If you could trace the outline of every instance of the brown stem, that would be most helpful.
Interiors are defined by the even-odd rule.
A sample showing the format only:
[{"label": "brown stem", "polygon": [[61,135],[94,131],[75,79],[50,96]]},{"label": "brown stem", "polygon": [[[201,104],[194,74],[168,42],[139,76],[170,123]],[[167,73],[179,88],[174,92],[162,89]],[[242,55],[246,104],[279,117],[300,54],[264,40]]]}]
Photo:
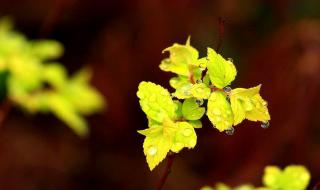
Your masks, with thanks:
[{"label": "brown stem", "polygon": [[222,45],[224,37],[225,29],[225,19],[224,19],[221,17],[219,17],[218,22],[218,26],[219,24],[218,28],[219,32],[218,33],[218,41],[216,49],[216,51],[218,54],[221,50]]},{"label": "brown stem", "polygon": [[[221,49],[223,42],[225,30],[225,19],[224,19],[221,17],[219,17],[218,22],[218,41],[216,49],[215,49],[218,54],[221,50]],[[205,76],[207,72],[207,67],[203,72],[202,79],[202,81]]]},{"label": "brown stem", "polygon": [[172,167],[174,161],[175,155],[173,152],[169,152],[168,155],[167,160],[167,164],[164,172],[160,180],[156,189],[157,190],[161,190],[165,183],[167,178],[171,171],[171,167]]}]

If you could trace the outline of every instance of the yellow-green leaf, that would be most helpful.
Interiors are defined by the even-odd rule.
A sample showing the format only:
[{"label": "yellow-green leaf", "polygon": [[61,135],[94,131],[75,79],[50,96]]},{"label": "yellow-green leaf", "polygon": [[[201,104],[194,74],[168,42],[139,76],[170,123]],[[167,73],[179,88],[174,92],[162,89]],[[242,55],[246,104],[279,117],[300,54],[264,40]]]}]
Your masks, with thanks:
[{"label": "yellow-green leaf", "polygon": [[203,83],[199,83],[201,84],[195,84],[191,87],[190,92],[192,96],[193,97],[199,99],[208,99],[210,95],[211,91],[211,90],[208,86]]},{"label": "yellow-green leaf", "polygon": [[182,105],[182,113],[183,117],[187,119],[188,120],[197,120],[201,118],[205,112],[205,108],[201,107],[196,103],[196,99],[192,99],[194,98],[190,99],[186,99]]},{"label": "yellow-green leaf", "polygon": [[86,122],[82,116],[78,114],[70,102],[64,97],[58,94],[54,93],[52,93],[48,98],[48,102],[47,102],[49,110],[68,125],[74,132],[80,136],[84,136],[88,135],[88,127]]},{"label": "yellow-green leaf", "polygon": [[192,125],[187,122],[178,122],[177,124],[176,122],[177,129],[173,142],[171,149],[173,152],[177,153],[184,148],[188,148],[190,149],[195,147],[197,141],[197,137],[194,129]]},{"label": "yellow-green leaf", "polygon": [[307,187],[309,183],[310,179],[310,174],[308,170],[303,166],[297,165],[290,165],[292,166],[287,166],[283,171],[279,168],[275,166],[269,166],[265,168],[265,170],[263,178],[263,182],[266,187],[269,187],[273,189],[286,190],[305,190]]},{"label": "yellow-green leaf", "polygon": [[199,66],[195,64],[197,64],[198,56],[198,51],[190,45],[190,41],[188,38],[186,45],[177,44],[177,43],[173,44],[172,46],[167,48],[162,51],[164,52],[168,52],[170,53],[170,57],[163,60],[160,65],[160,69],[164,71],[169,71],[175,73],[179,75],[187,76],[188,77],[190,75],[189,70],[190,66],[195,66],[193,67]]},{"label": "yellow-green leaf", "polygon": [[163,160],[164,160],[172,145],[172,139],[168,136],[164,135],[160,135],[158,136],[152,137],[147,136],[144,141],[143,145],[144,153],[146,157],[149,168],[152,170]]},{"label": "yellow-green leaf", "polygon": [[207,67],[211,82],[217,87],[222,89],[224,87],[230,84],[235,78],[237,72],[235,67],[233,63],[229,60],[225,60],[220,54],[216,53],[213,49],[209,48],[208,47],[208,52],[207,56],[208,60]]},{"label": "yellow-green leaf", "polygon": [[189,123],[195,128],[202,128],[202,122],[199,120],[192,120],[187,122]]},{"label": "yellow-green leaf", "polygon": [[137,95],[139,97],[140,101],[140,106],[147,116],[161,123],[162,123],[164,119],[169,118],[173,119],[175,116],[175,112],[177,108],[176,104],[173,101],[168,91],[162,87],[153,83],[149,82],[141,82],[139,85]]},{"label": "yellow-green leaf", "polygon": [[232,127],[233,122],[233,115],[230,104],[227,100],[225,95],[221,92],[213,92],[210,97],[208,101],[207,113],[208,117],[214,126],[216,128],[221,132],[226,130]]},{"label": "yellow-green leaf", "polygon": [[61,64],[57,63],[52,63],[44,65],[42,73],[43,75],[43,79],[55,88],[58,89],[62,89],[65,85],[67,81],[67,74],[66,70]]},{"label": "yellow-green leaf", "polygon": [[37,40],[32,42],[31,43],[31,50],[32,52],[35,56],[45,60],[48,59],[52,59],[60,57],[63,53],[63,46],[59,42],[52,40]]},{"label": "yellow-green leaf", "polygon": [[252,88],[246,89],[242,88],[238,88],[231,91],[230,96],[231,105],[234,116],[234,125],[241,123],[243,119],[247,118],[248,120],[255,121],[260,121],[265,122],[271,119],[267,108],[267,102],[264,100],[262,98],[259,94],[260,89],[261,85],[257,86]]}]

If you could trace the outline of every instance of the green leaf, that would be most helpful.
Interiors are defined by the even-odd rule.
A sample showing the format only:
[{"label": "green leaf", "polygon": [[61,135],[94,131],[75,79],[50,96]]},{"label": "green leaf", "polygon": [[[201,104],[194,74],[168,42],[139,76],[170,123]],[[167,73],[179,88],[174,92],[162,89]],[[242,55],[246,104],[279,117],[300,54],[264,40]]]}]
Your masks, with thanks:
[{"label": "green leaf", "polygon": [[306,189],[309,183],[310,179],[310,174],[308,170],[303,166],[293,165],[289,166],[288,166],[284,169],[282,179],[283,186],[283,190],[302,190]]},{"label": "green leaf", "polygon": [[152,119],[161,123],[167,118],[171,118],[172,119],[176,116],[175,112],[177,108],[176,104],[173,101],[168,91],[162,87],[153,83],[149,82],[141,82],[139,85],[137,95],[139,97],[140,101],[140,105],[142,109],[146,114],[146,115]]},{"label": "green leaf", "polygon": [[176,111],[176,118],[174,119],[182,119],[183,116],[182,111],[182,103],[180,101],[176,100],[173,102],[175,103],[177,108]]},{"label": "green leaf", "polygon": [[221,132],[231,128],[232,125],[234,121],[233,120],[233,115],[230,104],[227,100],[225,95],[221,92],[213,92],[210,97],[208,101],[207,113],[208,117],[214,126],[216,128]]},{"label": "green leaf", "polygon": [[232,111],[234,115],[234,125],[236,125],[240,123],[244,120],[246,116],[246,112],[243,106],[241,101],[239,99],[235,98],[233,98],[232,95],[230,99]]},{"label": "green leaf", "polygon": [[196,61],[198,60],[198,51],[190,45],[190,41],[188,38],[186,45],[177,44],[177,43],[173,44],[172,46],[167,48],[162,51],[164,52],[168,52],[170,53],[170,57],[163,60],[160,65],[160,69],[164,71],[167,71],[175,73],[179,75],[187,76],[188,77],[190,75],[189,68],[193,66],[195,67],[199,66],[200,62]]},{"label": "green leaf", "polygon": [[176,89],[176,90],[172,95],[177,98],[180,99],[184,99],[191,98],[192,96],[191,92],[190,91],[193,85],[191,83],[187,83],[187,84]]},{"label": "green leaf", "polygon": [[78,83],[71,80],[64,88],[62,93],[64,94],[64,95],[72,105],[79,113],[83,114],[88,115],[101,110],[104,108],[105,104],[104,99],[100,93],[93,87],[88,84],[82,83]]},{"label": "green leaf", "polygon": [[247,119],[253,121],[263,121],[261,122],[269,121],[270,119],[270,115],[267,108],[267,104],[265,100],[264,101],[260,95],[257,95],[250,99],[250,104],[251,102],[253,106],[252,110],[248,109],[248,107],[245,109],[249,110],[247,111],[246,116]]},{"label": "green leaf", "polygon": [[43,79],[55,88],[57,89],[61,89],[65,86],[67,79],[67,74],[66,70],[61,64],[57,63],[52,63],[44,65],[42,73],[43,73]]},{"label": "green leaf", "polygon": [[190,81],[189,81],[188,77],[180,76],[176,77],[171,78],[169,82],[171,87],[173,87],[175,89],[181,88],[187,85],[190,85]]},{"label": "green leaf", "polygon": [[226,86],[230,84],[235,78],[237,72],[235,67],[233,63],[229,60],[225,60],[222,56],[216,53],[213,49],[209,48],[208,49],[208,60],[207,67],[211,82],[217,87],[221,89]]},{"label": "green leaf", "polygon": [[57,58],[61,56],[63,53],[63,46],[59,42],[52,40],[38,40],[31,42],[31,50],[34,55],[34,56],[39,57],[39,58],[44,60]]},{"label": "green leaf", "polygon": [[203,83],[199,83],[201,84],[195,84],[191,87],[190,92],[192,96],[193,97],[199,99],[208,99],[210,95],[211,91],[211,90],[208,86]]},{"label": "green leaf", "polygon": [[265,168],[265,172],[263,178],[263,182],[266,187],[269,187],[273,189],[286,190],[305,190],[307,187],[309,183],[310,179],[310,174],[308,170],[303,166],[295,165],[290,165],[292,166],[287,166],[282,172],[280,168],[279,168],[275,166],[269,166]]},{"label": "green leaf", "polygon": [[234,125],[236,125],[240,123],[246,118],[249,120],[254,121],[260,121],[265,122],[271,119],[267,108],[267,104],[265,100],[263,100],[259,93],[261,85],[257,86],[252,88],[246,89],[242,88],[238,88],[231,91],[230,96],[231,105],[234,116]]},{"label": "green leaf", "polygon": [[48,97],[47,102],[49,110],[53,112],[56,116],[57,117],[66,123],[74,132],[80,136],[84,136],[88,135],[88,127],[86,122],[82,116],[78,114],[72,105],[65,97],[55,93],[51,93]]},{"label": "green leaf", "polygon": [[187,122],[189,123],[195,128],[202,128],[202,122],[199,120],[192,120]]},{"label": "green leaf", "polygon": [[173,152],[177,153],[184,148],[188,148],[190,149],[195,147],[197,141],[197,137],[194,129],[192,125],[187,122],[178,122],[177,124],[176,122],[177,129],[171,149]]},{"label": "green leaf", "polygon": [[40,61],[34,58],[27,55],[19,55],[21,56],[12,57],[10,60],[9,65],[9,69],[10,75],[14,77],[18,80],[19,80],[21,84],[25,89],[29,90],[33,90],[37,88],[41,87],[42,83],[42,74],[41,76],[42,66]]},{"label": "green leaf", "polygon": [[153,136],[147,136],[144,141],[143,145],[144,153],[146,157],[148,165],[151,171],[163,160],[164,160],[172,145],[172,140],[169,136],[163,135],[158,135],[158,136],[151,137]]},{"label": "green leaf", "polygon": [[209,186],[205,186],[200,189],[201,190],[213,190],[215,189]]},{"label": "green leaf", "polygon": [[156,125],[149,126],[151,127],[143,130],[138,130],[138,134],[139,133],[147,137],[157,137],[162,135],[163,131],[163,126],[160,124]]},{"label": "green leaf", "polygon": [[231,187],[230,187],[223,183],[217,183],[215,186],[215,190],[231,190]]},{"label": "green leaf", "polygon": [[186,99],[183,104],[182,107],[182,111],[183,117],[187,119],[188,120],[197,120],[201,118],[205,112],[205,108],[201,107],[197,104],[195,99],[191,98],[193,99]]}]

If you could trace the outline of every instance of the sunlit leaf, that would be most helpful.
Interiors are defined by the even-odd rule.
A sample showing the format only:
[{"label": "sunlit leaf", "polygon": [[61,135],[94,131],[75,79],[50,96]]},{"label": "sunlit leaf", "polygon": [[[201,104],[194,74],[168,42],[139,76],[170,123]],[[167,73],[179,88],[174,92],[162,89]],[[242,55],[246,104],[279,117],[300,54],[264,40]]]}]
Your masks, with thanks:
[{"label": "sunlit leaf", "polygon": [[201,118],[204,114],[205,112],[205,108],[201,107],[197,104],[195,99],[186,99],[182,105],[182,111],[183,117],[187,119],[188,120],[197,120]]},{"label": "sunlit leaf", "polygon": [[177,108],[176,105],[171,98],[171,97],[168,91],[162,87],[153,83],[149,82],[141,82],[139,85],[137,95],[139,97],[140,101],[140,105],[142,109],[146,114],[149,117],[161,123],[164,119],[169,118],[174,118],[175,116],[175,112]]},{"label": "sunlit leaf", "polygon": [[233,63],[231,61],[227,60],[226,60],[220,55],[210,48],[208,48],[208,56],[207,54],[208,62],[207,64],[208,72],[211,82],[217,87],[222,89],[224,87],[230,84],[235,78],[237,72],[235,67]]},{"label": "sunlit leaf", "polygon": [[175,124],[177,125],[177,131],[174,137],[173,143],[171,149],[173,152],[177,153],[184,148],[194,148],[196,144],[197,140],[197,137],[194,129],[192,125],[187,122],[179,122]]},{"label": "sunlit leaf", "polygon": [[208,101],[207,113],[208,117],[214,126],[216,128],[221,132],[231,128],[231,127],[233,123],[233,115],[230,104],[227,100],[225,95],[221,92],[213,92],[210,97]]}]

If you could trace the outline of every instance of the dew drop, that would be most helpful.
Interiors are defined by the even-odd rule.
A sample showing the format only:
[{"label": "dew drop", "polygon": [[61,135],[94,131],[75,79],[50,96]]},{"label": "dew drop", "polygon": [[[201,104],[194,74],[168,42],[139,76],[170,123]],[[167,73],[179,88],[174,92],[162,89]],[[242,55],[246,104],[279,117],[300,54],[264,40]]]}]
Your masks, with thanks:
[{"label": "dew drop", "polygon": [[150,146],[148,149],[148,153],[150,156],[154,156],[157,152],[157,148],[153,146]]},{"label": "dew drop", "polygon": [[201,84],[203,82],[201,81],[203,80],[200,79],[196,80],[196,82],[197,84]]},{"label": "dew drop", "polygon": [[202,104],[203,106],[204,101],[201,99],[197,99],[196,101],[197,105],[201,106]]},{"label": "dew drop", "polygon": [[233,135],[235,130],[233,127],[231,127],[224,132],[228,135]]},{"label": "dew drop", "polygon": [[226,93],[230,93],[232,89],[230,88],[232,87],[227,86],[223,88],[223,91]]},{"label": "dew drop", "polygon": [[192,134],[192,130],[188,128],[184,130],[183,133],[184,136],[188,137]]},{"label": "dew drop", "polygon": [[268,106],[268,103],[265,101],[263,101],[262,104],[264,106]]},{"label": "dew drop", "polygon": [[214,115],[221,115],[221,111],[217,108],[214,108],[212,112]]},{"label": "dew drop", "polygon": [[270,124],[267,120],[266,122],[262,122],[261,125],[262,129],[263,127],[264,129],[269,128]]},{"label": "dew drop", "polygon": [[231,62],[233,62],[233,59],[231,58],[226,59]]}]

